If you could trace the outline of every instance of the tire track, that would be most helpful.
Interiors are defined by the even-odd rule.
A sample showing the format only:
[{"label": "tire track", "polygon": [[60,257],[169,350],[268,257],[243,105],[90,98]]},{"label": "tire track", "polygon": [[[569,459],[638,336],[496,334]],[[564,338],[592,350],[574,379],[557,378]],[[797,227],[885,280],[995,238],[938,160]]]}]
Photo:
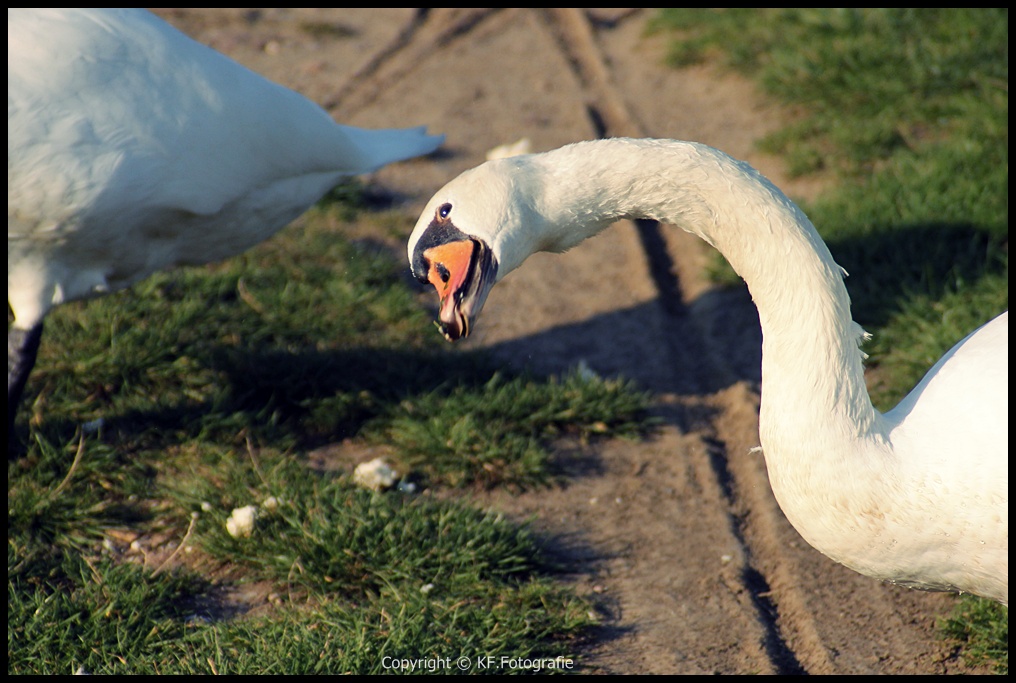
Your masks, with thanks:
[{"label": "tire track", "polygon": [[372,54],[336,91],[327,97],[323,104],[328,110],[340,110],[346,115],[351,115],[371,105],[387,87],[407,77],[408,73],[428,55],[458,37],[468,33],[487,18],[499,12],[501,8],[467,8],[440,10],[420,8],[390,43]]}]

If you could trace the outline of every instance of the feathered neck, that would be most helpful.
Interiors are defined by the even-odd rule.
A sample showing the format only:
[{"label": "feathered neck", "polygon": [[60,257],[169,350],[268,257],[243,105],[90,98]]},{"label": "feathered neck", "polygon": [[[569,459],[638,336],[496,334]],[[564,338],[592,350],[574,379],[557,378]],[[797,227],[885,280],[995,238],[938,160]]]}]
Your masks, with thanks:
[{"label": "feathered neck", "polygon": [[[851,319],[849,298],[842,280],[844,274],[804,213],[775,186],[751,166],[702,144],[659,140],[612,139],[573,144],[548,153],[506,161],[527,166],[525,191],[531,198],[538,242],[522,248],[562,251],[599,232],[621,218],[648,218],[671,224],[700,237],[720,251],[746,283],[759,312],[763,334],[761,439],[773,488],[785,511],[807,538],[810,525],[804,517],[822,514],[823,497],[806,491],[820,479],[847,481],[846,488],[870,489],[870,496],[881,496],[878,477],[866,478],[864,472],[879,470],[892,449],[885,448],[885,422],[873,408],[865,386],[860,342],[864,332]],[[809,501],[807,509],[795,510],[798,501]]]},{"label": "feathered neck", "polygon": [[[802,350],[816,349],[815,368],[835,367],[834,375],[858,386],[858,391],[835,397],[863,404],[862,413],[871,407],[863,381],[862,353],[857,349],[863,333],[850,317],[850,301],[842,280],[844,275],[807,216],[774,185],[751,166],[710,147],[696,143],[664,140],[611,139],[573,144],[548,153],[521,158],[529,165],[527,193],[534,198],[534,211],[539,216],[538,249],[562,252],[623,218],[648,218],[671,224],[700,237],[719,250],[746,283],[759,310],[770,365],[786,352],[794,368],[803,365]],[[766,383],[779,384],[779,378],[766,378]]]}]

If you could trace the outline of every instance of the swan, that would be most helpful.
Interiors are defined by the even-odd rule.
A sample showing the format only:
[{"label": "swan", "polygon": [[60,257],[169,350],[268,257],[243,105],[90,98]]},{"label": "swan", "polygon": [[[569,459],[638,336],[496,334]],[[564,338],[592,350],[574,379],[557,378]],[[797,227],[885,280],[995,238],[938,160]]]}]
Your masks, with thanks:
[{"label": "swan", "polygon": [[423,128],[368,130],[337,124],[323,109],[301,95],[272,82],[190,38],[147,11],[136,9],[8,9],[8,301],[14,318],[8,334],[8,389],[9,429],[38,350],[44,317],[55,305],[122,289],[163,268],[207,263],[233,256],[274,234],[316,202],[343,177],[371,172],[389,163],[427,154],[441,145],[444,136],[428,135]]},{"label": "swan", "polygon": [[865,334],[852,319],[842,271],[804,212],[753,167],[704,144],[669,140],[611,139],[575,143],[552,151],[486,162],[452,180],[429,200],[410,237],[407,251],[415,278],[436,288],[440,299],[439,325],[449,341],[468,336],[492,286],[536,251],[562,252],[624,218],[656,219],[695,234],[719,250],[747,284],[759,313],[763,337],[760,441],[773,493],[788,519],[807,542],[832,559],[866,576],[913,588],[974,594],[1008,604],[1008,311],[981,327],[948,352],[897,407],[883,415],[874,409],[865,387],[860,343]]}]

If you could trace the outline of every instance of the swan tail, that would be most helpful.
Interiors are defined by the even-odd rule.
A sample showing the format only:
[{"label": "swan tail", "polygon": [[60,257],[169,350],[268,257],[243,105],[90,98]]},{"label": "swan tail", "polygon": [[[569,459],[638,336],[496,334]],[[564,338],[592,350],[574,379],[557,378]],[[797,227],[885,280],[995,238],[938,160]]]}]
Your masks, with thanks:
[{"label": "swan tail", "polygon": [[360,153],[362,170],[360,172],[372,172],[390,163],[402,161],[432,153],[443,144],[446,136],[428,134],[425,126],[402,129],[385,129],[371,130],[344,126],[349,137],[355,144]]}]

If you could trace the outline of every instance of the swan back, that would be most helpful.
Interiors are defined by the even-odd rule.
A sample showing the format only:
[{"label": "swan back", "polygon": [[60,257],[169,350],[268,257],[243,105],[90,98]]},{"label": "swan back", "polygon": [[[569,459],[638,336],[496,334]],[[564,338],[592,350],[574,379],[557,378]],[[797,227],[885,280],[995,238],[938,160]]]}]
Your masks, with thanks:
[{"label": "swan back", "polygon": [[915,540],[924,539],[925,545],[916,547],[912,554],[925,564],[914,572],[929,577],[934,566],[945,589],[959,589],[1008,603],[1008,311],[969,335],[947,352],[928,372],[921,381],[897,406],[885,414],[890,443],[899,460],[899,479],[913,505],[911,523],[923,533],[908,535]]},{"label": "swan back", "polygon": [[432,152],[444,139],[419,129],[367,130],[336,124],[323,109],[299,94],[270,81],[188,37],[146,11],[134,9],[9,9],[8,113],[9,135],[9,298],[20,326],[29,327],[57,303],[125,287],[161,268],[212,261],[234,255],[272,235],[314,203],[343,176],[371,172],[388,163]]}]

